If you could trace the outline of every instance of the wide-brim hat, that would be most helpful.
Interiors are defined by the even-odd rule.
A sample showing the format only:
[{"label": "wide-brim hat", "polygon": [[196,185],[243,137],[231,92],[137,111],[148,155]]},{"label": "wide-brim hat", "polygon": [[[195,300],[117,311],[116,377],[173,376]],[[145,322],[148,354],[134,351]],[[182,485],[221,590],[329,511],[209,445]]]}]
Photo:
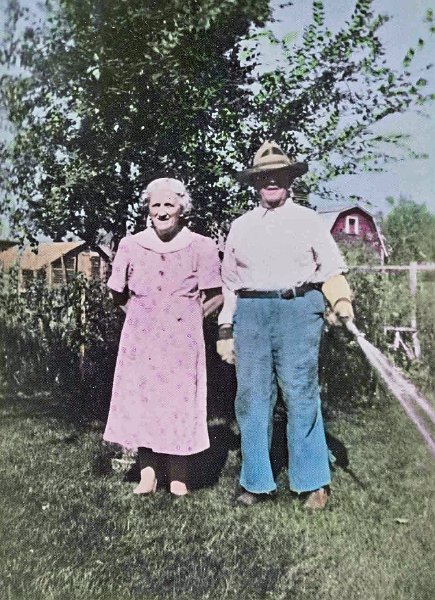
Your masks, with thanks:
[{"label": "wide-brim hat", "polygon": [[235,178],[239,181],[245,183],[251,182],[252,176],[266,171],[285,170],[293,177],[298,177],[304,174],[308,171],[308,165],[304,162],[296,162],[289,158],[274,141],[266,141],[261,146],[254,156],[252,167],[235,173]]}]

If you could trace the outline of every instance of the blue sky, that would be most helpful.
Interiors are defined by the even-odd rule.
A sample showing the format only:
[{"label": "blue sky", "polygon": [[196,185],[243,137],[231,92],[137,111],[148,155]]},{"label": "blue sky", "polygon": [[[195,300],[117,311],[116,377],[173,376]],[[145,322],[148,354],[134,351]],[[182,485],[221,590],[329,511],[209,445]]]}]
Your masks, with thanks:
[{"label": "blue sky", "polygon": [[[419,203],[424,203],[435,213],[435,104],[432,105],[425,116],[412,112],[391,117],[378,127],[376,131],[405,133],[411,135],[411,145],[414,150],[429,155],[429,159],[401,161],[390,165],[384,173],[343,176],[335,179],[331,187],[346,195],[356,194],[373,203],[373,212],[381,210],[385,213],[390,208],[385,199],[388,195],[397,198],[402,195]],[[400,68],[401,62],[409,48],[416,45],[417,40],[421,37],[429,41],[416,60],[415,69],[435,60],[435,35],[429,37],[428,26],[423,21],[427,10],[434,7],[434,3],[427,0],[376,0],[373,5],[375,12],[389,14],[391,18],[380,31],[380,36],[385,46],[389,65]],[[275,15],[281,20],[273,25],[275,35],[282,36],[291,31],[301,34],[303,29],[311,20],[312,1],[295,0],[292,6],[281,10],[277,9]],[[355,4],[354,0],[324,0],[326,20],[331,29],[336,30],[343,26],[351,14]],[[429,80],[429,90],[435,93],[435,70],[424,72],[424,77]],[[284,0],[273,0],[272,5],[277,7]],[[315,198],[311,201],[316,204]]]}]

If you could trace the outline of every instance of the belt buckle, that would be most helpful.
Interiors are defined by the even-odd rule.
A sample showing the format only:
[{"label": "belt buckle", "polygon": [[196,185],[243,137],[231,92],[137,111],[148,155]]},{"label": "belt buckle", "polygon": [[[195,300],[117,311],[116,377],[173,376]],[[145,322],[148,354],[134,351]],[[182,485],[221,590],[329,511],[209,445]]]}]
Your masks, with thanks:
[{"label": "belt buckle", "polygon": [[285,290],[281,292],[280,296],[284,299],[294,299],[296,296],[296,288],[297,287],[293,286],[292,287]]}]

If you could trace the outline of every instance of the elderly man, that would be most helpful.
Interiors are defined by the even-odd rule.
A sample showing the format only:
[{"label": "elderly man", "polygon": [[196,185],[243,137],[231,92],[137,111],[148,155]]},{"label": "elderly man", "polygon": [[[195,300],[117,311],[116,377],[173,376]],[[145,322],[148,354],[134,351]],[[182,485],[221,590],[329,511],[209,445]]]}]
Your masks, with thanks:
[{"label": "elderly man", "polygon": [[287,409],[287,437],[289,456],[288,472],[290,489],[298,493],[306,493],[305,507],[323,509],[329,496],[330,471],[320,401],[318,379],[318,361],[320,340],[324,322],[325,298],[332,316],[342,319],[353,319],[351,291],[343,273],[347,268],[327,227],[314,211],[293,202],[291,186],[295,178],[307,172],[306,163],[295,163],[273,142],[265,142],[256,153],[252,167],[238,174],[239,180],[254,186],[259,196],[260,205],[233,221],[227,240],[222,268],[225,302],[219,317],[218,352],[225,361],[233,364],[235,360],[238,385],[235,408],[241,435],[242,460],[240,482],[243,492],[237,499],[238,504],[249,506],[272,497],[276,489],[270,458],[274,407],[276,402],[276,385],[280,387]]}]

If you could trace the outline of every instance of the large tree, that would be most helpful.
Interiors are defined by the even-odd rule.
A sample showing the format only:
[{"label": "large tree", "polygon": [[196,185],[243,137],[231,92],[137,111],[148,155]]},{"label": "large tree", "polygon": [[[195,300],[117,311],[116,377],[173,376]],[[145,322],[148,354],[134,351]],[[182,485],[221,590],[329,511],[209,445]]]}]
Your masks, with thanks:
[{"label": "large tree", "polygon": [[[44,28],[11,28],[9,43],[3,44],[2,63],[19,62],[27,71],[4,79],[3,103],[17,132],[12,144],[3,146],[5,203],[18,203],[14,222],[24,223],[27,234],[41,231],[59,240],[68,230],[89,241],[94,241],[100,228],[114,233],[116,238],[124,234],[127,223],[137,221],[137,197],[144,183],[163,173],[175,173],[189,182],[196,203],[195,225],[199,230],[225,224],[235,211],[245,209],[251,198],[248,192],[238,189],[228,176],[234,168],[247,165],[261,140],[274,137],[288,151],[316,165],[302,183],[305,189],[324,193],[329,179],[336,175],[380,168],[388,156],[385,144],[402,145],[402,137],[377,135],[372,128],[389,114],[401,113],[432,98],[424,92],[426,79],[409,68],[417,49],[425,44],[422,40],[406,54],[401,71],[388,67],[378,33],[388,17],[374,14],[371,0],[356,0],[353,15],[344,28],[334,34],[325,24],[323,2],[313,1],[313,20],[298,43],[290,35],[278,42],[267,30],[258,30],[270,16],[268,2],[255,0],[59,0],[58,6],[49,8],[49,19]],[[282,52],[280,66],[270,71],[259,68],[260,41],[266,35]],[[432,13],[426,16],[431,26]]]},{"label": "large tree", "polygon": [[[159,174],[173,172],[190,181],[199,200],[197,220],[202,224],[211,205],[217,210],[223,194],[212,196],[220,174],[218,156],[226,144],[226,137],[236,125],[236,114],[243,119],[248,93],[241,90],[238,85],[248,82],[252,66],[242,67],[238,60],[237,41],[248,34],[250,25],[264,23],[269,13],[267,1],[198,0],[60,0],[58,7],[48,6],[48,19],[42,27],[28,27],[20,34],[18,28],[12,29],[8,52],[3,51],[3,61],[18,62],[25,72],[5,78],[3,100],[17,132],[13,142],[2,150],[5,168],[3,182],[9,199],[19,198],[15,219],[34,232],[40,230],[58,240],[70,231],[88,241],[94,241],[100,228],[114,232],[117,237],[125,233],[126,221],[136,219],[138,194],[143,184]],[[20,16],[14,8],[12,19]],[[213,147],[206,142],[212,135]]]}]

